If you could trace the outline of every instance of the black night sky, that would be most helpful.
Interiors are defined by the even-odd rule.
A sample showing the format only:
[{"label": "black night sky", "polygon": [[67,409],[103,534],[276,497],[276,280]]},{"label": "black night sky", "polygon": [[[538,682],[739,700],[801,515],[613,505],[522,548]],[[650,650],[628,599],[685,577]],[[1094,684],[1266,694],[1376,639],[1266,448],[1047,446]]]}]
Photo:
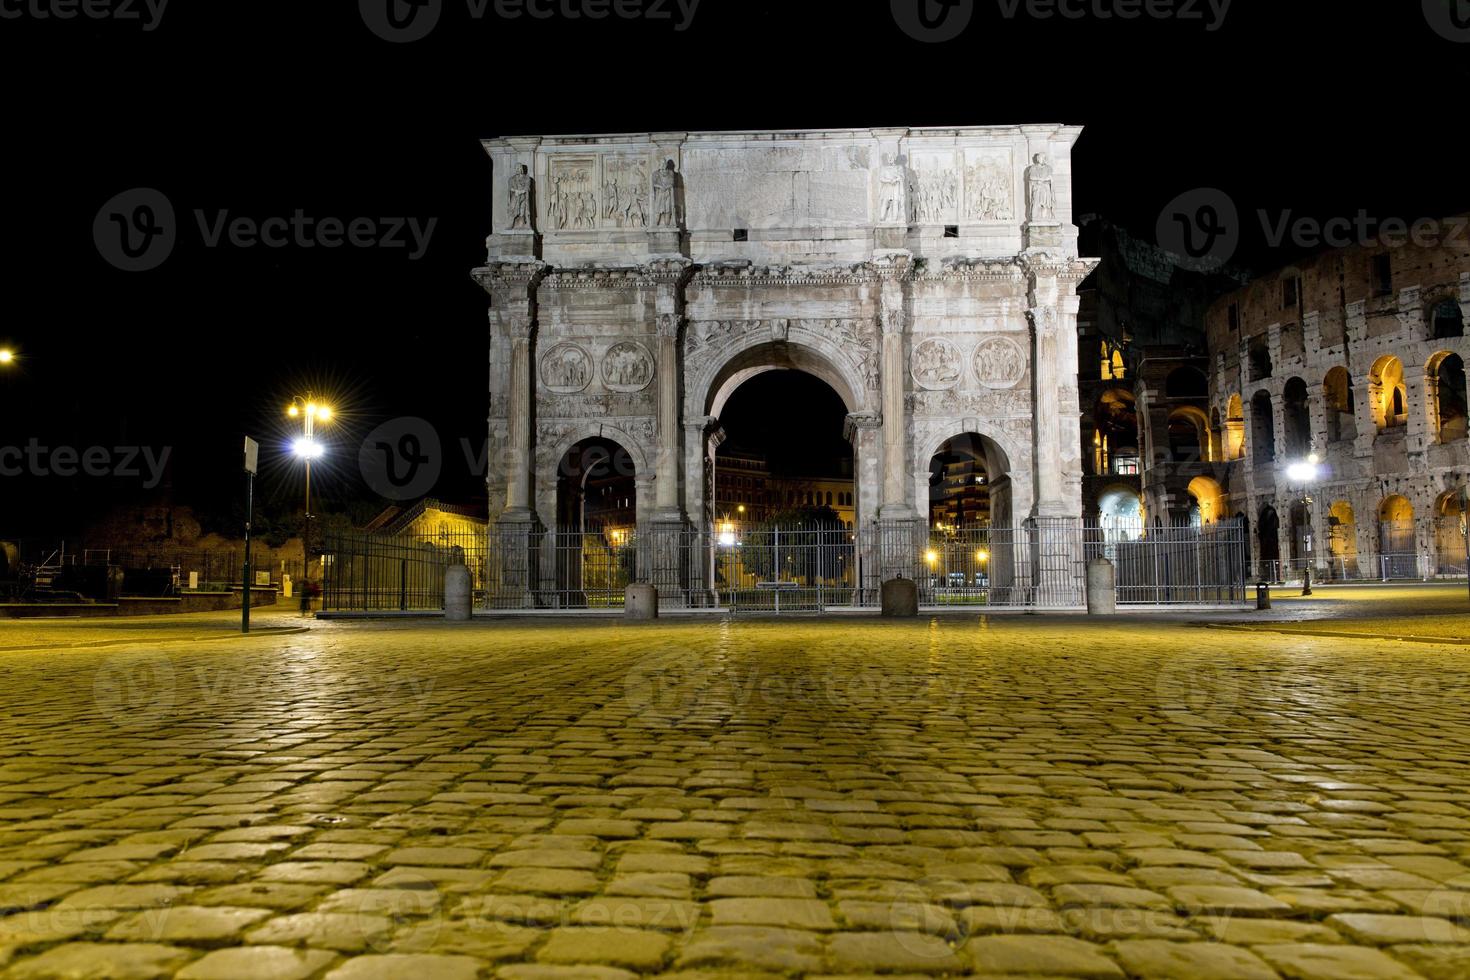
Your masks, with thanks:
[{"label": "black night sky", "polygon": [[[1039,18],[1003,15],[1012,0],[977,0],[969,28],[950,43],[920,44],[898,28],[887,0],[703,0],[686,31],[669,21],[471,18],[464,0],[447,0],[437,31],[415,44],[388,44],[366,29],[357,3],[335,0],[280,4],[174,0],[151,31],[136,21],[40,18],[67,0],[0,0],[0,73],[6,88],[3,341],[15,346],[22,360],[0,375],[0,446],[169,447],[171,488],[177,500],[220,510],[240,494],[239,441],[248,431],[266,442],[261,495],[268,503],[297,499],[300,478],[281,456],[285,402],[308,387],[327,394],[346,413],[332,439],[346,446],[386,418],[417,414],[436,424],[449,454],[439,494],[460,499],[483,490],[459,446],[484,440],[488,300],[469,278],[489,229],[489,164],[477,141],[503,134],[1069,122],[1088,126],[1074,156],[1076,215],[1101,214],[1150,238],[1165,202],[1198,186],[1225,189],[1244,216],[1239,265],[1264,267],[1290,260],[1294,246],[1270,247],[1255,213],[1416,218],[1467,209],[1461,104],[1470,78],[1470,49],[1431,28],[1432,5],[1464,0],[1347,4],[1313,0],[1236,0],[1218,30],[1199,21]],[[407,248],[209,247],[195,219],[292,217],[299,208],[308,219],[371,219],[378,235],[400,218],[433,224],[422,258]],[[0,476],[0,535],[72,534],[90,510],[138,491],[139,479]],[[93,241],[93,221],[110,197],[139,186],[161,190],[178,214],[178,246],[159,269],[129,274],[106,263]],[[330,508],[357,494],[354,445],[320,480]]]}]

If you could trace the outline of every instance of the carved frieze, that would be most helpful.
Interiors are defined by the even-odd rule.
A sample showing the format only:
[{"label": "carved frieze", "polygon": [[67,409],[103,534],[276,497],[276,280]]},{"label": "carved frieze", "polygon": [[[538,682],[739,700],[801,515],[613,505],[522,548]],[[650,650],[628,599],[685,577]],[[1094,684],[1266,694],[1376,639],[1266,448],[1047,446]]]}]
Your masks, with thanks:
[{"label": "carved frieze", "polygon": [[586,350],[575,344],[564,342],[552,347],[541,356],[540,375],[543,386],[549,391],[568,394],[582,391],[589,385],[592,377],[592,359]]},{"label": "carved frieze", "polygon": [[617,228],[645,228],[648,222],[650,177],[648,159],[644,156],[611,155],[603,158],[603,191],[602,206],[604,223]]},{"label": "carved frieze", "polygon": [[927,390],[943,390],[953,388],[958,384],[963,373],[963,358],[959,349],[946,340],[930,339],[922,342],[914,349],[912,359],[912,372],[915,383]]},{"label": "carved frieze", "polygon": [[982,386],[993,389],[1007,389],[1015,387],[1024,378],[1028,364],[1028,357],[1021,345],[1009,337],[999,336],[986,339],[979,344],[972,355],[973,371],[976,379]]},{"label": "carved frieze", "polygon": [[966,170],[965,193],[966,197],[965,217],[970,220],[985,222],[1007,222],[1015,218],[1011,153],[1006,149],[977,151],[969,160]]},{"label": "carved frieze", "polygon": [[597,226],[598,208],[595,180],[596,157],[565,157],[557,156],[550,161],[549,191],[546,195],[548,226],[557,230],[593,229]]},{"label": "carved frieze", "polygon": [[913,224],[936,224],[953,223],[958,219],[959,177],[953,169],[917,172],[910,181],[910,198]]},{"label": "carved frieze", "polygon": [[621,342],[612,346],[602,358],[602,377],[604,385],[611,391],[624,392],[641,391],[651,383],[654,372],[653,358],[647,349],[635,342]]}]

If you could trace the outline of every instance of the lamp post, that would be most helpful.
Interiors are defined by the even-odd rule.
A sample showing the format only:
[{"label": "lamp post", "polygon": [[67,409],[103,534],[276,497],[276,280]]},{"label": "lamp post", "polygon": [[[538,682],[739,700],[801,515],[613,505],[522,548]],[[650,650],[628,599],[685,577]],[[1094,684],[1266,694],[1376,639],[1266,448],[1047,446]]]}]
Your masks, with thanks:
[{"label": "lamp post", "polygon": [[303,424],[302,437],[293,442],[293,453],[304,462],[305,474],[305,511],[303,529],[303,560],[301,598],[301,611],[304,615],[310,612],[310,601],[307,588],[310,579],[311,461],[324,455],[324,447],[315,440],[315,426],[318,421],[327,422],[332,418],[331,408],[317,403],[308,392],[306,397],[297,396],[288,407],[287,416],[293,419],[301,418]]},{"label": "lamp post", "polygon": [[1303,506],[1305,529],[1305,551],[1303,596],[1313,595],[1311,580],[1313,543],[1311,508],[1313,501],[1311,496],[1312,488],[1318,478],[1320,459],[1316,453],[1310,453],[1306,459],[1293,464],[1288,469],[1288,477],[1301,488],[1300,502]]}]

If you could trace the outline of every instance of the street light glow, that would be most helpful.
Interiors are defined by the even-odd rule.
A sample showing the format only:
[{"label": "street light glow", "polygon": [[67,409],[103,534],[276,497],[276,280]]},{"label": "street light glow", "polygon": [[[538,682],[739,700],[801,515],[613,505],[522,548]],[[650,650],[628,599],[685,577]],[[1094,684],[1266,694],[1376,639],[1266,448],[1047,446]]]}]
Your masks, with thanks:
[{"label": "street light glow", "polygon": [[288,407],[287,412],[288,416],[294,418],[300,414],[298,408],[294,403]]},{"label": "street light glow", "polygon": [[0,365],[7,365],[13,363],[16,357],[13,350],[6,348],[0,348]]},{"label": "street light glow", "polygon": [[320,443],[305,438],[296,440],[293,444],[293,451],[296,456],[306,460],[319,459],[324,455],[324,446]]},{"label": "street light glow", "polygon": [[1305,484],[1314,482],[1318,474],[1318,465],[1314,454],[1309,460],[1292,464],[1288,469],[1288,476],[1294,483]]},{"label": "street light glow", "polygon": [[925,560],[931,565],[937,562],[938,557],[937,552],[932,549],[925,552]]}]

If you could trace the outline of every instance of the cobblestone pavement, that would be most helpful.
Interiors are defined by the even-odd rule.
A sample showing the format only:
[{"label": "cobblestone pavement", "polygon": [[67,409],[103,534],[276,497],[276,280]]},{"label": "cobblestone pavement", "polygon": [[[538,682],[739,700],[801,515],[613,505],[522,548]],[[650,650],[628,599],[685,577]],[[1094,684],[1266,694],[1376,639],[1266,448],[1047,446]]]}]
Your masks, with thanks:
[{"label": "cobblestone pavement", "polygon": [[318,623],[305,635],[0,654],[7,710],[0,737],[0,962],[12,977],[371,978],[543,980],[810,975],[1297,978],[1470,977],[1470,652],[1461,647],[1200,629],[1176,622],[1098,624],[1081,618],[964,618],[898,623],[863,620],[653,624]]}]

